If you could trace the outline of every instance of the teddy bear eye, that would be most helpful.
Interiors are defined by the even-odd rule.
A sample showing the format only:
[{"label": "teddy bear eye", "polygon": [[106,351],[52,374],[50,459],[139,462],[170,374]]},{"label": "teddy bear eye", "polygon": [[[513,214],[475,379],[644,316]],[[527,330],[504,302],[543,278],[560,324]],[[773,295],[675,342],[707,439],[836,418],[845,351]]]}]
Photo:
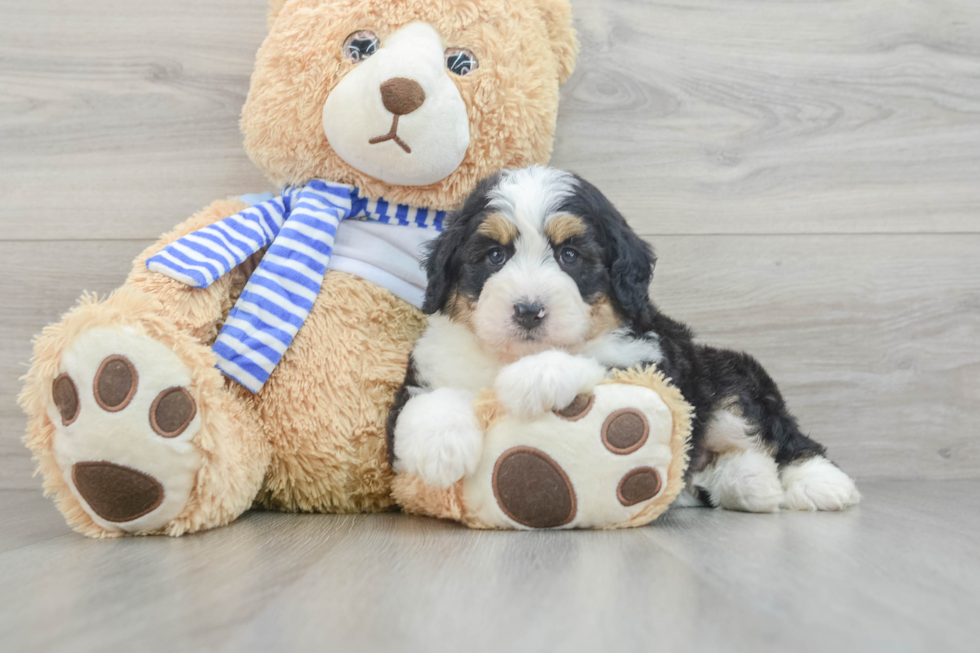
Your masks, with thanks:
[{"label": "teddy bear eye", "polygon": [[349,35],[346,39],[343,48],[343,54],[346,59],[354,63],[358,63],[374,54],[380,46],[380,40],[372,31],[362,30]]},{"label": "teddy bear eye", "polygon": [[445,52],[446,64],[447,68],[453,73],[460,76],[466,76],[470,74],[479,67],[479,62],[470,50],[459,48],[448,48]]}]

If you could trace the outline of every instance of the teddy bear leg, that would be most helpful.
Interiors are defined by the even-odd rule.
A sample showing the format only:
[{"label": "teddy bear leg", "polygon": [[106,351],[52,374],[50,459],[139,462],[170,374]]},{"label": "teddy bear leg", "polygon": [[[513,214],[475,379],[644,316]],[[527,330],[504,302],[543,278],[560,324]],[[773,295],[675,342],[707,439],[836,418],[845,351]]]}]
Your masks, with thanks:
[{"label": "teddy bear leg", "polygon": [[[423,466],[401,467],[393,485],[394,496],[407,512],[458,520],[473,528],[618,528],[648,524],[667,508],[683,488],[692,409],[655,368],[614,372],[611,378],[597,382],[588,362],[549,353],[532,366],[510,367],[501,372],[495,394],[486,393],[473,402],[473,412],[483,434],[477,468],[448,488],[426,481]],[[412,414],[406,426],[424,429],[424,415],[436,415],[436,407],[418,403],[422,411],[417,420]],[[499,392],[518,382],[525,382],[524,393]],[[557,399],[578,387],[582,391],[570,400]],[[414,398],[433,397],[432,403],[439,403],[435,392]],[[553,405],[548,411],[536,410],[543,405]],[[568,375],[579,377],[572,385]],[[569,375],[552,374],[560,370]]]},{"label": "teddy bear leg", "polygon": [[463,520],[471,526],[503,528],[613,528],[646,524],[666,509],[683,487],[687,440],[690,430],[689,409],[678,393],[653,372],[623,373],[611,380],[601,382],[559,409],[531,416],[506,410],[486,432],[482,455],[476,471],[466,477],[462,485]]},{"label": "teddy bear leg", "polygon": [[246,395],[227,383],[215,367],[211,349],[154,314],[152,300],[145,294],[125,287],[104,302],[84,301],[59,324],[48,327],[35,344],[35,358],[20,402],[30,418],[25,440],[38,461],[47,494],[53,494],[69,524],[86,535],[106,537],[131,533],[165,533],[174,535],[228,523],[248,508],[258,491],[269,460],[269,449]]},{"label": "teddy bear leg", "polygon": [[[20,401],[29,418],[26,444],[31,448],[43,474],[46,492],[55,496],[59,508],[73,527],[90,536],[111,536],[129,533],[182,533],[227,523],[249,507],[262,482],[270,455],[248,393],[226,382],[214,365],[214,357],[202,334],[213,333],[229,300],[228,286],[192,291],[180,302],[182,290],[153,279],[140,278],[139,263],[128,283],[102,302],[88,296],[58,324],[47,327],[35,344],[35,357]],[[217,219],[236,208],[231,202],[206,217]],[[192,230],[198,214],[182,227]]]}]

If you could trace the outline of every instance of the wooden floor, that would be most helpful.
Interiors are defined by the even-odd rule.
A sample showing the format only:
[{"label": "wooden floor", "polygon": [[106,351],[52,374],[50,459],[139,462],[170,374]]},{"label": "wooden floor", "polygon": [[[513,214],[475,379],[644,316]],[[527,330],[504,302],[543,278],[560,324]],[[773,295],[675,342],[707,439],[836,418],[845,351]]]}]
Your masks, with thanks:
[{"label": "wooden floor", "polygon": [[6,651],[189,651],[532,651],[788,652],[974,652],[980,635],[979,481],[878,482],[865,484],[865,504],[847,513],[755,515],[705,509],[674,509],[650,527],[620,532],[477,533],[450,523],[393,514],[354,517],[252,513],[231,526],[210,533],[177,539],[158,538],[90,541],[69,532],[52,506],[32,491],[0,491],[0,648]]},{"label": "wooden floor", "polygon": [[750,350],[770,369],[804,426],[865,489],[865,505],[846,515],[749,516],[693,510],[672,513],[657,527],[626,533],[491,535],[394,515],[360,518],[254,515],[221,532],[179,541],[90,542],[68,533],[40,490],[20,438],[25,422],[14,402],[34,334],[69,308],[84,289],[106,293],[121,283],[134,256],[157,236],[214,199],[270,189],[243,152],[237,124],[256,50],[265,34],[265,0],[0,0],[0,422],[0,650],[23,650],[31,642],[72,651],[192,642],[215,649],[284,650],[307,642],[338,651],[370,648],[556,650],[635,648],[666,650],[976,650],[980,452],[980,2],[969,0],[572,0],[582,46],[577,72],[564,89],[553,163],[582,173],[608,193],[661,255],[653,290],[664,310],[696,327],[705,341]]}]

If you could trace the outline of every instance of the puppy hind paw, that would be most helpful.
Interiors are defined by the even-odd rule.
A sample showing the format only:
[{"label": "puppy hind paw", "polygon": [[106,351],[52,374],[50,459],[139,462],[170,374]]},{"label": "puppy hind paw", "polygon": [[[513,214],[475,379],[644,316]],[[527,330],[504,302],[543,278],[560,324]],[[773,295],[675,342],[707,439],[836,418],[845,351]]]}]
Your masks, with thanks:
[{"label": "puppy hind paw", "polygon": [[838,467],[821,455],[807,460],[792,463],[783,468],[780,474],[784,491],[783,507],[790,510],[813,511],[839,511],[859,503],[861,496],[852,479]]},{"label": "puppy hind paw", "polygon": [[770,513],[778,511],[784,498],[784,493],[774,460],[765,453],[756,451],[742,451],[723,454],[711,468],[694,475],[693,483],[706,491],[713,506],[738,511],[758,513]]}]

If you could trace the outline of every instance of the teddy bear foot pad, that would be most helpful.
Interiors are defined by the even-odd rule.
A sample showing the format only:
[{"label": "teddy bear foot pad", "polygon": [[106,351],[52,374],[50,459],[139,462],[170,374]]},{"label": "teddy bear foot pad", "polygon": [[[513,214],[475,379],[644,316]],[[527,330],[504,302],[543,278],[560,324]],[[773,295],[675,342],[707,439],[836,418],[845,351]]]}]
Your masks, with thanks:
[{"label": "teddy bear foot pad", "polygon": [[129,327],[98,327],[81,334],[63,356],[60,373],[51,384],[52,398],[48,413],[55,427],[54,454],[66,483],[90,517],[108,531],[145,531],[158,528],[180,513],[189,499],[201,461],[199,452],[190,441],[201,427],[196,403],[190,391],[191,374],[171,350]]},{"label": "teddy bear foot pad", "polygon": [[659,395],[646,387],[618,385],[599,385],[591,395],[581,395],[567,408],[526,421],[506,415],[487,432],[480,464],[476,472],[464,481],[463,492],[470,516],[486,528],[589,528],[625,525],[663,494],[668,470],[674,454],[671,448],[672,414]]}]

